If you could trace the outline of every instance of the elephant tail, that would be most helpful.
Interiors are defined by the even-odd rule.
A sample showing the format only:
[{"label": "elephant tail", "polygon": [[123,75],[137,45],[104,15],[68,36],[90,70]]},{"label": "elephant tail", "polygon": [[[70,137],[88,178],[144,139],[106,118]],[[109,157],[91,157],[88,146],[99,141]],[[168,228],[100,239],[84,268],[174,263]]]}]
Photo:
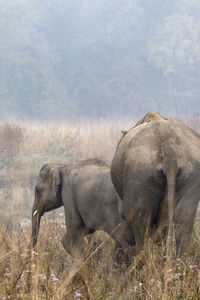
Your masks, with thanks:
[{"label": "elephant tail", "polygon": [[169,243],[171,246],[173,242],[174,232],[174,223],[173,225],[174,218],[174,214],[175,196],[175,190],[176,174],[176,170],[172,169],[170,169],[167,173],[166,175],[167,179],[167,196],[168,212],[169,230],[169,234],[168,232],[169,238]]},{"label": "elephant tail", "polygon": [[168,208],[168,220],[169,224],[168,237],[169,245],[173,246],[174,232],[174,218],[175,198],[176,179],[178,172],[178,167],[176,155],[175,151],[168,144],[167,146],[164,150],[164,171],[166,178],[167,183],[166,186],[166,197]]}]

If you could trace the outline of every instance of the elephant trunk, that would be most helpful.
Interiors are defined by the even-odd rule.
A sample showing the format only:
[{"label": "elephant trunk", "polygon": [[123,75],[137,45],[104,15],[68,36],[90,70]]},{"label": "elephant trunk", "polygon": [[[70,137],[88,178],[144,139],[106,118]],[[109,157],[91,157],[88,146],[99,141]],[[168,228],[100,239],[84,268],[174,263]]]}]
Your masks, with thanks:
[{"label": "elephant trunk", "polygon": [[37,205],[37,203],[36,199],[35,199],[32,211],[32,242],[33,248],[36,245],[39,232],[41,216],[43,215],[43,207],[40,203],[40,205]]}]

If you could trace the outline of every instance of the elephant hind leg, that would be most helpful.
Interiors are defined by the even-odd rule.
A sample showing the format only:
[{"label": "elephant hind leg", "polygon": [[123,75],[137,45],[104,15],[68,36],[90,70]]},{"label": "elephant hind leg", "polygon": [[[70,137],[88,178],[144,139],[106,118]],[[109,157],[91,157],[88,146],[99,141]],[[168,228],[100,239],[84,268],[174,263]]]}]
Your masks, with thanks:
[{"label": "elephant hind leg", "polygon": [[152,237],[153,241],[157,244],[162,244],[163,241],[166,241],[168,230],[169,221],[168,218],[168,210],[167,195],[165,195],[163,199],[162,204],[160,208],[159,217],[157,225],[152,233]]},{"label": "elephant hind leg", "polygon": [[176,250],[178,255],[183,255],[184,253],[187,249],[189,245],[190,240],[193,229],[194,222],[197,210],[198,204],[199,195],[198,194],[195,190],[191,190],[191,191],[186,192],[178,202],[175,208],[174,215],[175,236],[176,244]]},{"label": "elephant hind leg", "polygon": [[125,198],[124,203],[123,209],[124,219],[123,223],[124,223],[126,227],[130,230],[132,238],[132,245],[136,245],[136,247],[141,248],[143,245],[145,238],[151,234],[152,222],[152,215],[153,215],[152,211],[153,209],[149,207],[149,197],[145,195],[140,195],[142,196],[136,197],[133,199],[129,197],[130,198]]}]

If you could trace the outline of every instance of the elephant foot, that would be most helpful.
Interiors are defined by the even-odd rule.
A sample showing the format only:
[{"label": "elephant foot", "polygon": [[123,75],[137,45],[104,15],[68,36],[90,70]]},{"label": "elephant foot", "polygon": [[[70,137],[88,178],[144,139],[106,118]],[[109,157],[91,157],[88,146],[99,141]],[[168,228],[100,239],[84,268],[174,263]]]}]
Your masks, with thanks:
[{"label": "elephant foot", "polygon": [[116,245],[114,251],[113,257],[114,265],[115,266],[121,271],[123,271],[127,269],[127,267],[129,267],[132,262],[133,258],[135,255],[135,247],[130,246],[125,248],[123,248],[118,245]]}]

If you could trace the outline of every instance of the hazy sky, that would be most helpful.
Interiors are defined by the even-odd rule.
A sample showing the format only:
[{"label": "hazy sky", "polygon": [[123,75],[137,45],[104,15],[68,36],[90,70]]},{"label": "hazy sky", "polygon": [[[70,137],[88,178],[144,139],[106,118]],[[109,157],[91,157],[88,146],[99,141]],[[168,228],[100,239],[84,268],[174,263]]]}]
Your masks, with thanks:
[{"label": "hazy sky", "polygon": [[64,120],[78,118],[107,118],[133,116],[140,117],[148,111],[155,110],[168,115],[192,115],[200,111],[200,12],[200,2],[196,0],[189,1],[183,0],[176,1],[144,0],[72,0],[39,0],[0,0],[0,100],[1,104],[0,121],[13,117],[23,119],[49,120],[53,119]]}]

